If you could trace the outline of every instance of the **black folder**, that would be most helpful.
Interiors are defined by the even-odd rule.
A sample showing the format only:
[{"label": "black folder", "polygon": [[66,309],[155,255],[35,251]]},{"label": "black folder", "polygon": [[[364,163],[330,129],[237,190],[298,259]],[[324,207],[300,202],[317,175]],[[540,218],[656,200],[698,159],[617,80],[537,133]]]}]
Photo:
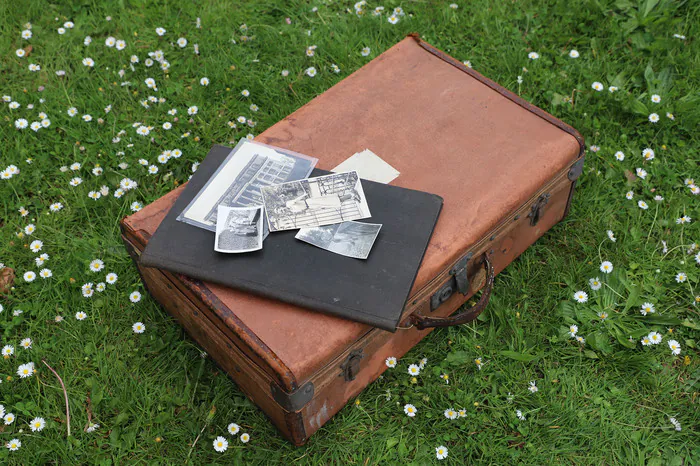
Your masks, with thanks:
[{"label": "black folder", "polygon": [[[175,220],[207,182],[231,151],[228,147],[214,146],[148,243],[140,258],[141,265],[160,268],[205,281],[220,284],[395,332],[442,207],[443,199],[434,194],[363,180],[362,185],[372,217],[359,222],[383,224],[368,258],[364,260],[340,256],[294,238],[298,230],[271,233],[265,240],[262,250],[239,254],[227,254],[214,251],[215,233]],[[310,177],[325,175],[329,173],[315,169]]]}]

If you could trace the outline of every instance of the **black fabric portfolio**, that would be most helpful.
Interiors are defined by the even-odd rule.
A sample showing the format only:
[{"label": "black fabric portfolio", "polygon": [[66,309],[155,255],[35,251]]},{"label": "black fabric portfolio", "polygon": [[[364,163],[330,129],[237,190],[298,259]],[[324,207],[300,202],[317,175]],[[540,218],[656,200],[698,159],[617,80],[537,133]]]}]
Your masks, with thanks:
[{"label": "black fabric portfolio", "polygon": [[[214,146],[148,243],[140,258],[141,265],[164,269],[198,279],[224,285],[395,332],[444,201],[439,195],[363,180],[362,185],[372,217],[358,221],[383,224],[368,258],[364,260],[341,256],[295,239],[298,230],[271,233],[265,240],[262,250],[239,254],[227,254],[214,251],[215,233],[175,220],[207,182],[231,151],[228,147]],[[321,170],[314,170],[310,177],[328,174]]]}]

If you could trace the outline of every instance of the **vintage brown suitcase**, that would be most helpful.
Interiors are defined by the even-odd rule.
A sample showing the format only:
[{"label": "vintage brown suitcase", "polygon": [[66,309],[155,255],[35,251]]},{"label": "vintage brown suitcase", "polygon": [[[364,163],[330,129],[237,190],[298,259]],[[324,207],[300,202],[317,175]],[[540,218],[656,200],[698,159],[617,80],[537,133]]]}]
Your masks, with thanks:
[{"label": "vintage brown suitcase", "polygon": [[[369,148],[402,173],[392,184],[439,194],[445,199],[443,209],[405,309],[399,331],[393,333],[156,269],[138,267],[147,289],[270,418],[290,441],[300,446],[350,400],[387,369],[385,358],[403,356],[435,327],[463,324],[475,318],[486,306],[493,287],[493,277],[568,213],[576,179],[582,171],[583,140],[575,130],[417,38],[411,35],[255,139],[319,158],[319,168],[331,169],[352,154]],[[121,221],[123,239],[137,265],[139,255],[183,188],[179,188]],[[477,305],[466,309],[460,307],[483,286]]]}]

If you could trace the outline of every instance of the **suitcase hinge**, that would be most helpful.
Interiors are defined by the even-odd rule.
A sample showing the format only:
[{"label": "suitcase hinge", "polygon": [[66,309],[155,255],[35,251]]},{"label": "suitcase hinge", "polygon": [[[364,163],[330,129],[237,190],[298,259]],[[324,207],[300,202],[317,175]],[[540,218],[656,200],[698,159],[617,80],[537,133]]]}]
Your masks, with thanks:
[{"label": "suitcase hinge", "polygon": [[363,349],[358,349],[351,351],[345,360],[340,366],[342,372],[338,376],[344,376],[345,381],[353,381],[356,377],[359,372],[360,368],[360,362],[363,357],[364,359]]},{"label": "suitcase hinge", "polygon": [[534,226],[538,223],[544,212],[544,209],[550,198],[550,193],[543,193],[531,207],[531,212],[527,215],[530,219],[530,225]]},{"label": "suitcase hinge", "polygon": [[271,394],[276,403],[288,412],[295,412],[301,409],[313,398],[314,392],[314,386],[312,382],[308,382],[293,392],[287,392],[280,388],[275,382],[271,382]]},{"label": "suitcase hinge", "polygon": [[572,165],[569,171],[567,176],[569,180],[573,182],[579,178],[582,173],[584,164],[584,157],[582,156]]},{"label": "suitcase hinge", "polygon": [[449,280],[437,291],[432,295],[430,301],[431,311],[433,311],[450,298],[455,291],[458,291],[464,295],[468,294],[469,290],[469,280],[467,274],[467,265],[473,254],[470,252],[464,256],[450,269],[449,273],[451,276]]}]

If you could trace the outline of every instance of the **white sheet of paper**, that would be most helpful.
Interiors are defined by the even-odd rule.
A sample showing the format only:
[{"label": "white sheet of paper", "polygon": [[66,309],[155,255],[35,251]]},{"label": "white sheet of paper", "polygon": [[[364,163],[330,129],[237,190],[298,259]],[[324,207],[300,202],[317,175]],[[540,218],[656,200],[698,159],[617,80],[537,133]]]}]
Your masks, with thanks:
[{"label": "white sheet of paper", "polygon": [[389,183],[399,176],[400,172],[390,165],[369,149],[363,151],[355,154],[347,159],[331,170],[333,172],[340,173],[342,172],[355,171],[359,174],[360,178],[385,184]]}]

